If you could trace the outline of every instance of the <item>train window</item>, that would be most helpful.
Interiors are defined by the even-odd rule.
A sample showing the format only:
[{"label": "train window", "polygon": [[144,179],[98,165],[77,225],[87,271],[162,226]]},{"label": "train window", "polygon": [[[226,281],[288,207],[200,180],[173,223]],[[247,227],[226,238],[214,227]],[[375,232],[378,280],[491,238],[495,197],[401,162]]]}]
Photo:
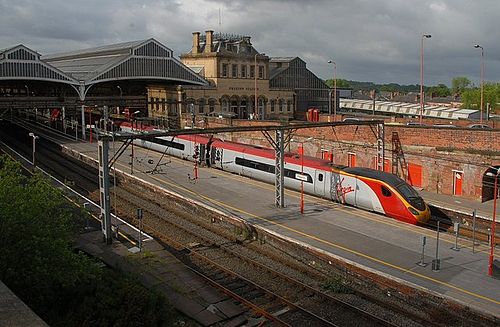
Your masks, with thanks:
[{"label": "train window", "polygon": [[381,186],[381,188],[383,196],[388,197],[390,197],[392,194],[390,190],[386,187],[385,186]]},{"label": "train window", "polygon": [[319,174],[318,177],[318,181],[322,182],[323,180],[323,174]]}]

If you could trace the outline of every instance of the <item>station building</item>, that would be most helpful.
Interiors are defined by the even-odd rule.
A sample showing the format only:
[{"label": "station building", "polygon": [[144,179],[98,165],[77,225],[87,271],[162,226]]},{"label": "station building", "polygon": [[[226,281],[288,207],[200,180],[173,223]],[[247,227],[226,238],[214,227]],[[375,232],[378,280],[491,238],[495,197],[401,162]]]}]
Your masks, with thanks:
[{"label": "station building", "polygon": [[[230,117],[241,119],[304,119],[307,108],[314,107],[326,112],[329,105],[330,89],[326,84],[306,67],[306,63],[298,57],[270,57],[258,51],[253,47],[250,36],[216,33],[207,30],[203,36],[198,32],[193,33],[191,51],[181,55],[181,61],[195,72],[208,81],[209,86],[183,86],[183,100],[186,105],[186,111],[191,114]],[[163,87],[153,87],[148,90],[151,99],[149,109],[149,115],[155,117],[163,114],[158,109],[161,103],[166,101]]]}]

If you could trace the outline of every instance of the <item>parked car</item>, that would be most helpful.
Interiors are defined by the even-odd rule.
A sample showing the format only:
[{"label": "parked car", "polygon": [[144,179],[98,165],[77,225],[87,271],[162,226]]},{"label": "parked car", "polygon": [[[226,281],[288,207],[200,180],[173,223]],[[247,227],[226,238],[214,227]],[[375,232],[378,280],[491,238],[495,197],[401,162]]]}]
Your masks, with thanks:
[{"label": "parked car", "polygon": [[352,117],[346,117],[348,118],[344,118],[343,121],[344,122],[359,122],[360,120],[360,119]]},{"label": "parked car", "polygon": [[457,128],[458,126],[451,124],[436,124],[438,125],[433,125],[433,127],[442,128]]},{"label": "parked car", "polygon": [[493,129],[489,126],[484,124],[472,124],[468,126],[468,128],[475,129]]},{"label": "parked car", "polygon": [[425,124],[418,122],[407,122],[406,125],[409,126],[426,126]]}]

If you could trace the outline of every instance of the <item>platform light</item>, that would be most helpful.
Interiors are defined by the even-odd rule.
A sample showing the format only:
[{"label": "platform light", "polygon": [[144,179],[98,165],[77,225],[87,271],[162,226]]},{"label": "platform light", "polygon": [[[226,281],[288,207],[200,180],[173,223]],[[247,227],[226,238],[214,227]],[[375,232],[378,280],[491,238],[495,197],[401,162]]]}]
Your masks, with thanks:
[{"label": "platform light", "polygon": [[481,50],[481,54],[480,73],[480,124],[484,123],[483,122],[483,117],[482,113],[483,113],[484,93],[484,49],[481,45],[477,44],[473,47]]},{"label": "platform light", "polygon": [[424,106],[424,94],[423,90],[424,86],[423,87],[424,81],[424,39],[427,38],[431,38],[431,34],[422,34],[421,39],[420,63],[420,117],[419,121],[421,125],[422,123],[423,114]]},{"label": "platform light", "polygon": [[33,171],[35,170],[36,166],[35,160],[36,144],[36,139],[40,138],[32,132],[31,131],[28,135],[33,138],[32,143],[32,165]]},{"label": "platform light", "polygon": [[337,88],[336,69],[336,62],[331,60],[328,61],[329,64],[333,64],[334,70],[333,68],[334,92],[334,96],[330,100],[330,104],[329,108],[330,108],[329,114],[331,117],[331,100],[334,99],[334,115],[333,120],[336,121],[336,117],[337,101]]}]

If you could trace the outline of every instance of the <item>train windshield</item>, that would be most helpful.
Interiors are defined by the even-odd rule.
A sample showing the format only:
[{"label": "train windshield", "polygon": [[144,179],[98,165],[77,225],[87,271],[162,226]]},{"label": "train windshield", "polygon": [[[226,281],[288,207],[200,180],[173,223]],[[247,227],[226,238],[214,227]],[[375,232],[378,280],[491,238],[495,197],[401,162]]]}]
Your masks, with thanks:
[{"label": "train windshield", "polygon": [[423,200],[416,190],[408,184],[404,183],[405,184],[400,184],[397,188],[400,193],[409,203],[415,207],[420,210],[424,210],[425,209],[425,205]]},{"label": "train windshield", "polygon": [[401,194],[407,199],[418,198],[420,197],[416,190],[407,184],[402,184],[397,187]]}]

